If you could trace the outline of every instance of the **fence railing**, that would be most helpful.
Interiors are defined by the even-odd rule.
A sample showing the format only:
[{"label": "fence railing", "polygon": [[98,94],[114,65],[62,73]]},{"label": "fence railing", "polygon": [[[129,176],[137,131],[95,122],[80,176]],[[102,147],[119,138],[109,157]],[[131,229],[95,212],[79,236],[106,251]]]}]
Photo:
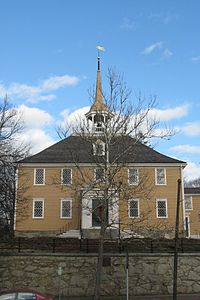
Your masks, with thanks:
[{"label": "fence railing", "polygon": [[[98,240],[94,239],[84,239],[62,238],[25,238],[21,237],[6,241],[0,241],[0,253],[68,253],[98,253]],[[116,240],[106,239],[104,242],[104,253],[121,253],[125,252],[134,253],[174,253],[174,240],[161,239],[157,240],[145,239],[134,239],[126,240],[120,239]],[[200,252],[200,240],[188,239],[180,239],[178,245],[178,251],[183,253],[194,252]]]}]

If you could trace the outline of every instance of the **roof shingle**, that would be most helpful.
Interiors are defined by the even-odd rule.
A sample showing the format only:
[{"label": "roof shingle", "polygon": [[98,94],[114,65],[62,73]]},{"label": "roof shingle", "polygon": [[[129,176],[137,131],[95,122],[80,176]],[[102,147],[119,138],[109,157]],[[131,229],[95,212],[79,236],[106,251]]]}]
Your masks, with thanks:
[{"label": "roof shingle", "polygon": [[[32,156],[26,158],[19,162],[24,163],[88,163],[93,163],[97,162],[97,157],[93,155],[93,144],[79,136],[70,136]],[[185,162],[166,156],[143,144],[135,141],[135,139],[129,136],[120,136],[114,138],[110,146],[110,155],[111,161],[115,160],[119,163],[172,163],[185,164]],[[103,157],[98,157],[98,159],[103,161]]]}]

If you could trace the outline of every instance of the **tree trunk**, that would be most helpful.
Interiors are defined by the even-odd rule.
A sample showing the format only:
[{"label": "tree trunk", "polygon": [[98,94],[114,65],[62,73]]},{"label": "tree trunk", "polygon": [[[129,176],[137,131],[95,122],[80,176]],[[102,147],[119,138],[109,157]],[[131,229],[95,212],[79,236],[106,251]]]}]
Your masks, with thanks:
[{"label": "tree trunk", "polygon": [[97,262],[96,277],[95,287],[94,296],[94,300],[100,300],[101,283],[102,279],[102,275],[103,257],[103,249],[105,234],[106,227],[105,226],[101,226],[99,241],[98,252],[98,258]]}]

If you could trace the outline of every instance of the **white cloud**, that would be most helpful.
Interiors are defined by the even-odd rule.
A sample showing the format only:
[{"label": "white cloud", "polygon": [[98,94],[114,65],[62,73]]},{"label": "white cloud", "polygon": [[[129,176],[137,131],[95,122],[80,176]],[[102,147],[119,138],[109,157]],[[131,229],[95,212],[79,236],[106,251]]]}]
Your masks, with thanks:
[{"label": "white cloud", "polygon": [[0,86],[0,97],[3,98],[4,98],[7,92],[5,88],[1,83]]},{"label": "white cloud", "polygon": [[63,87],[70,85],[75,85],[77,84],[79,80],[78,77],[74,76],[65,75],[63,76],[58,76],[50,77],[49,79],[45,80],[41,83],[41,89],[46,91],[51,90],[56,90]]},{"label": "white cloud", "polygon": [[185,135],[192,136],[199,136],[200,134],[200,122],[191,122],[187,123],[183,128],[182,126],[181,130]]},{"label": "white cloud", "polygon": [[170,50],[166,48],[163,52],[163,54],[166,58],[170,58],[173,54]]},{"label": "white cloud", "polygon": [[83,107],[72,112],[71,112],[68,110],[67,109],[62,112],[61,113],[61,117],[62,115],[63,119],[60,124],[62,126],[66,124],[70,125],[69,124],[73,126],[79,123],[80,121],[85,119],[85,114],[89,111],[90,107],[88,106],[84,107]]},{"label": "white cloud", "polygon": [[152,13],[149,15],[149,19],[152,19],[159,20],[165,24],[166,25],[167,25],[173,21],[177,20],[179,16],[180,15],[174,14],[170,14],[156,13]]},{"label": "white cloud", "polygon": [[154,50],[159,49],[161,49],[163,46],[163,42],[157,42],[153,44],[152,44],[144,49],[142,53],[146,55],[147,55],[151,54]]},{"label": "white cloud", "polygon": [[36,87],[24,84],[16,83],[12,83],[8,89],[7,88],[8,95],[14,96],[18,98],[27,98],[31,96],[33,97],[38,94],[41,93],[41,89],[38,87]]},{"label": "white cloud", "polygon": [[25,105],[21,105],[18,109],[18,110],[22,116],[22,119],[26,128],[41,128],[45,126],[50,125],[53,121],[53,120],[52,116],[45,111],[37,108],[31,108]]},{"label": "white cloud", "polygon": [[148,55],[155,51],[156,50],[162,50],[162,54],[164,58],[169,58],[173,55],[172,51],[168,50],[170,49],[164,47],[164,43],[160,41],[161,42],[157,42],[153,44],[152,44],[144,49],[142,53],[142,54],[147,55]]},{"label": "white cloud", "polygon": [[186,181],[188,181],[196,179],[200,177],[200,166],[199,166],[196,164],[192,162],[188,162],[186,168],[184,170],[184,174],[183,172]]},{"label": "white cloud", "polygon": [[45,131],[38,128],[31,128],[33,129],[29,129],[18,135],[18,142],[25,144],[30,146],[30,150],[31,154],[34,154],[50,146],[56,142],[49,136],[49,135],[45,133]]},{"label": "white cloud", "polygon": [[192,57],[191,60],[194,61],[200,61],[200,56],[194,56],[196,57]]},{"label": "white cloud", "polygon": [[51,101],[55,99],[56,97],[57,96],[53,94],[50,94],[46,95],[38,95],[35,97],[29,97],[27,101],[27,102],[31,103],[35,103],[43,101]]},{"label": "white cloud", "polygon": [[152,109],[150,112],[150,116],[153,118],[155,118],[160,121],[168,121],[173,119],[177,119],[187,115],[188,111],[188,105],[181,105],[183,106],[178,106],[173,108],[165,109]]},{"label": "white cloud", "polygon": [[22,83],[15,83],[17,82],[12,83],[7,87],[2,84],[0,84],[0,96],[5,96],[5,94],[8,94],[8,96],[14,98],[19,99],[23,99],[29,102],[35,103],[41,101],[50,101],[56,98],[57,97],[53,94],[49,94],[50,91],[54,91],[64,87],[76,85],[79,81],[79,78],[75,76],[70,76],[66,74],[67,75],[59,76],[53,76],[45,80],[41,81],[41,83],[36,86],[29,85]]},{"label": "white cloud", "polygon": [[121,25],[120,26],[121,29],[130,30],[135,30],[136,28],[135,23],[130,20],[131,19],[125,18],[124,18]]},{"label": "white cloud", "polygon": [[18,106],[18,110],[21,116],[24,126],[24,130],[17,135],[16,138],[17,143],[27,145],[30,147],[30,152],[33,154],[42,150],[48,147],[54,143],[55,143],[54,139],[48,134],[46,132],[47,127],[51,125],[52,125],[53,121],[54,121],[51,115],[45,111],[37,108],[35,107],[31,108],[25,105]]},{"label": "white cloud", "polygon": [[186,144],[181,144],[183,145],[178,145],[171,148],[170,150],[180,153],[198,154],[199,153],[200,155],[200,146],[194,146]]}]

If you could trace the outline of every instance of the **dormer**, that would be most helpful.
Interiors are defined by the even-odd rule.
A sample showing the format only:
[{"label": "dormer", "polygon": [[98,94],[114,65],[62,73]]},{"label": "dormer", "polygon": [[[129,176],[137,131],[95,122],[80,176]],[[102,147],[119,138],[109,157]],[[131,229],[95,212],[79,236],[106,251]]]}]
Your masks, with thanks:
[{"label": "dormer", "polygon": [[102,140],[98,139],[93,145],[93,154],[97,156],[104,156],[105,154],[105,144]]}]

